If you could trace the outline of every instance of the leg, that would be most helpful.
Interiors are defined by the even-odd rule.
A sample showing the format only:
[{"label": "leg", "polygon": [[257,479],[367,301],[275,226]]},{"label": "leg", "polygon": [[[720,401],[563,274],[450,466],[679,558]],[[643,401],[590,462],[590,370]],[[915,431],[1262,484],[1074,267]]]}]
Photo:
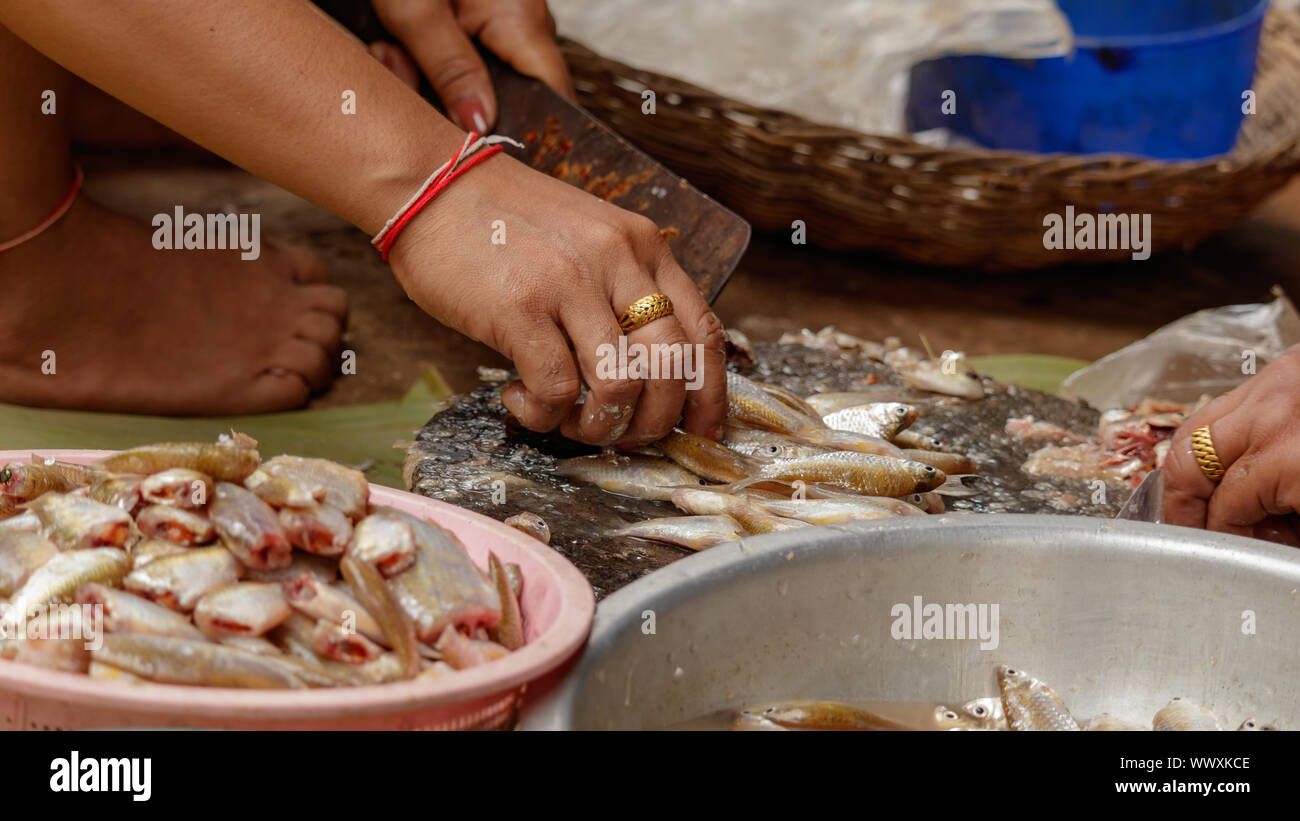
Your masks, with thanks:
[{"label": "leg", "polygon": [[[347,305],[342,290],[322,284],[327,275],[319,259],[304,251],[264,244],[258,260],[242,261],[236,251],[158,251],[152,246],[153,227],[99,207],[82,195],[60,221],[36,238],[0,255],[0,401],[41,406],[182,415],[261,412],[296,407],[331,380]],[[73,180],[67,121],[76,97],[71,76],[0,26],[0,109],[6,112],[6,126],[0,133],[0,240],[12,239],[35,226],[54,210]],[[41,114],[42,92],[56,92],[57,114]],[[54,374],[49,371],[47,350],[54,353]],[[175,203],[160,203],[159,211],[169,212]]]}]

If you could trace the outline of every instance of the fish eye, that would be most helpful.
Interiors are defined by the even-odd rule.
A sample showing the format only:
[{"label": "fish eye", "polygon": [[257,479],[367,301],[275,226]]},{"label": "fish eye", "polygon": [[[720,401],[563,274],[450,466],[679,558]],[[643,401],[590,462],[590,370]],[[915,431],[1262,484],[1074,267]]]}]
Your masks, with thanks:
[{"label": "fish eye", "polygon": [[1011,668],[1007,668],[1006,673],[1010,676],[1015,676],[1019,675],[1017,670]]},{"label": "fish eye", "polygon": [[6,467],[3,471],[0,471],[0,483],[7,483],[12,477],[12,471]]},{"label": "fish eye", "polygon": [[930,466],[926,466],[925,469],[926,472],[933,473],[935,469],[934,467]]},{"label": "fish eye", "polygon": [[901,416],[902,415],[906,415],[907,411],[906,408],[900,407],[896,409],[896,413]]},{"label": "fish eye", "polygon": [[943,715],[944,718],[948,720],[958,720],[959,716],[955,712],[951,710],[946,710]]},{"label": "fish eye", "polygon": [[987,708],[982,705],[974,705],[971,709],[971,713],[978,717],[984,717],[987,713]]},{"label": "fish eye", "polygon": [[1256,726],[1255,722],[1251,720],[1247,720],[1243,725],[1246,729],[1252,729]]}]

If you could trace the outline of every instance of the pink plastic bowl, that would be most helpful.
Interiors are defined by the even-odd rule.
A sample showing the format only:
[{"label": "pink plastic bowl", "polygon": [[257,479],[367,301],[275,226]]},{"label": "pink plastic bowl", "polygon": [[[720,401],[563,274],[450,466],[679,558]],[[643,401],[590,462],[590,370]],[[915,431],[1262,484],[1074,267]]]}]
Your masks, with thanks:
[{"label": "pink plastic bowl", "polygon": [[[176,727],[281,730],[483,729],[504,726],[512,716],[525,686],[563,664],[587,639],[595,608],[593,590],[579,571],[553,549],[493,519],[429,498],[372,485],[372,502],[423,516],[456,533],[480,567],[487,567],[489,549],[504,562],[519,564],[524,580],[521,600],[526,646],[502,659],[437,679],[371,686],[283,691],[197,687],[93,680],[84,675],[57,672],[0,660],[0,729],[83,729],[125,727]],[[107,455],[107,451],[45,450],[41,451],[0,451],[0,464],[29,459],[31,455],[85,464]]]}]

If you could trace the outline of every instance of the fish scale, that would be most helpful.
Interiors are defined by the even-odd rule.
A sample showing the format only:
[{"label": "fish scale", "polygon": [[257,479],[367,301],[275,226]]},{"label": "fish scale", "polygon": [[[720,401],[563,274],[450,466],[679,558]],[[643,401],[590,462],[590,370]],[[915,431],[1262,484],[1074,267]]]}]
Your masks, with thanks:
[{"label": "fish scale", "polygon": [[1013,731],[1079,731],[1080,727],[1055,692],[1045,683],[1022,670],[1013,669],[1003,665],[998,668],[997,675],[1001,698],[1008,724]]}]

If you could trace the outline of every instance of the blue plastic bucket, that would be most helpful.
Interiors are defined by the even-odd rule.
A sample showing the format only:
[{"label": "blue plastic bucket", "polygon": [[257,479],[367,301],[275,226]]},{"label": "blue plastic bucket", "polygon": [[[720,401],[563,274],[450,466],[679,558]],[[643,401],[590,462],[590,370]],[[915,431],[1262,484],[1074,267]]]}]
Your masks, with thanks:
[{"label": "blue plastic bucket", "polygon": [[[908,127],[914,132],[943,126],[989,148],[1042,152],[1125,153],[1169,160],[1198,159],[1230,152],[1243,120],[1244,93],[1252,87],[1260,31],[1269,0],[1057,0],[1075,32],[1075,53],[1059,59],[1015,60],[982,55],[954,56],[923,62],[913,68],[907,106]],[[944,113],[944,91],[955,91],[955,113]]]}]

